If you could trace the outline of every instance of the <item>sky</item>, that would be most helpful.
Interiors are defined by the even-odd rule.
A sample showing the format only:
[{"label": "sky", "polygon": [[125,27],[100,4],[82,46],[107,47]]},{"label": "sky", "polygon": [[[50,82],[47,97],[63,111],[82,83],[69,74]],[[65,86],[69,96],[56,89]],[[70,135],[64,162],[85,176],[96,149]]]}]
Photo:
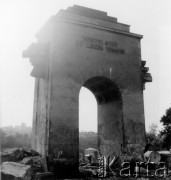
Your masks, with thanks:
[{"label": "sky", "polygon": [[[27,48],[29,44],[36,41],[35,35],[43,25],[48,20],[50,16],[55,15],[60,9],[64,9],[75,4],[99,10],[106,11],[108,15],[118,18],[118,22],[131,25],[131,32],[144,35],[141,41],[142,60],[147,61],[147,65],[150,69],[153,79],[153,83],[146,83],[146,88],[144,92],[145,121],[147,130],[152,123],[157,124],[161,129],[160,118],[165,114],[165,110],[171,106],[171,34],[171,1],[169,0],[0,0],[0,126],[19,125],[23,122],[30,126],[32,125],[33,109],[34,79],[30,74],[32,67],[28,59],[22,59],[22,52]],[[97,131],[97,104],[93,94],[88,90],[82,87],[80,94],[80,107],[79,111],[80,117],[80,131]]]}]

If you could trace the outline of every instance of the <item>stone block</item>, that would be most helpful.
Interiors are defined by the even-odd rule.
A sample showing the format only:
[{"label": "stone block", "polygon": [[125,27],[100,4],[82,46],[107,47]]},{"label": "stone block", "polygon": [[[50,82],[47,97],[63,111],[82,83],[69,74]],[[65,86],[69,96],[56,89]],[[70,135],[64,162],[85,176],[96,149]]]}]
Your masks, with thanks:
[{"label": "stone block", "polygon": [[1,162],[2,163],[6,161],[12,161],[16,162],[22,160],[24,156],[23,152],[21,148],[10,148],[12,149],[8,149],[2,152],[1,152],[0,156]]},{"label": "stone block", "polygon": [[24,165],[19,163],[13,162],[6,162],[2,163],[0,171],[1,171],[1,175],[3,180],[31,180],[31,166],[29,165]]},{"label": "stone block", "polygon": [[40,166],[41,162],[41,157],[39,156],[31,156],[29,157],[25,157],[21,162],[21,164],[30,165],[35,164],[39,164]]}]

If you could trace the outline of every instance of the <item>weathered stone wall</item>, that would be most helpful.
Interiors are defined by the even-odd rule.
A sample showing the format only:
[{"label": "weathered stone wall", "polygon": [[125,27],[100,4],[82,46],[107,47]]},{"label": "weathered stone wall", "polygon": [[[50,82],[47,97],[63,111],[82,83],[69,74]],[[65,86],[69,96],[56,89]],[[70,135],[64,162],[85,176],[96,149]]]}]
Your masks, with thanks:
[{"label": "weathered stone wall", "polygon": [[112,156],[111,157],[120,155],[121,151],[121,147],[124,143],[124,132],[125,132],[123,124],[122,106],[122,102],[120,101],[116,101],[114,102],[103,104],[98,106],[98,123],[99,143],[99,147],[100,151],[105,157],[110,156]]},{"label": "weathered stone wall", "polygon": [[48,104],[47,97],[47,83],[42,79],[36,79],[35,82],[35,86],[34,105],[33,121],[32,136],[32,148],[44,156],[48,153],[46,151],[47,149],[47,126],[48,128],[47,121],[47,102]]},{"label": "weathered stone wall", "polygon": [[[78,140],[70,137],[76,137],[78,126],[78,96],[81,86],[88,80],[94,77],[105,77],[116,83],[122,95],[123,107],[123,119],[120,117],[120,127],[123,122],[125,128],[123,133],[123,128],[116,128],[118,134],[124,133],[126,143],[144,143],[144,133],[145,135],[144,123],[143,93],[141,77],[141,72],[140,39],[135,36],[120,33],[110,32],[103,29],[97,29],[90,27],[86,27],[64,22],[58,22],[57,20],[55,27],[55,32],[53,42],[53,46],[51,68],[52,85],[51,94],[52,101],[51,102],[51,115],[50,122],[51,120],[50,131],[51,132],[50,139],[50,148],[53,153],[57,153],[54,147],[58,147],[57,152],[59,149],[59,144],[65,145],[65,141],[78,143]],[[103,116],[104,120],[102,126],[106,126],[107,121],[109,120],[105,119],[110,117],[112,123],[113,117],[116,111],[110,112],[111,108],[100,108],[102,104],[99,108],[99,114],[103,114],[103,110],[107,112]],[[60,127],[58,123],[65,125],[70,125],[70,130],[63,132],[56,129]],[[118,146],[115,147],[118,154],[120,150],[120,146],[123,142],[123,135],[120,135]],[[111,52],[107,51],[107,46],[111,47],[117,51]],[[109,142],[109,138],[104,141]],[[75,131],[74,136],[72,133]],[[103,149],[107,148],[106,145]],[[69,135],[70,139],[67,139]]]}]

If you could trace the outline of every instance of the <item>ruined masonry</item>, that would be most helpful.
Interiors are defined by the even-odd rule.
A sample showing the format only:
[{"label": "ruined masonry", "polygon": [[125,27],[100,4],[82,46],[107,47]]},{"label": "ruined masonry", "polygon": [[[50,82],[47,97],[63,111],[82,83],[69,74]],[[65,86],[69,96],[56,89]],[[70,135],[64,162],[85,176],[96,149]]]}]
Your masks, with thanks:
[{"label": "ruined masonry", "polygon": [[145,66],[146,62],[141,60],[141,54],[140,41],[142,36],[137,34],[131,33],[128,25],[117,22],[116,18],[108,16],[106,12],[95,10],[75,5],[65,10],[60,10],[56,15],[51,17],[37,34],[37,43],[32,44],[24,51],[23,56],[29,58],[33,66],[31,74],[35,79],[34,111],[33,120],[33,129],[32,148],[37,151],[44,157],[49,156],[53,158],[58,158],[61,153],[63,158],[67,159],[70,167],[78,169],[79,147],[79,121],[78,117],[79,107],[79,93],[82,86],[86,87],[95,95],[98,106],[98,145],[100,153],[106,156],[118,156],[128,144],[139,144],[144,145],[145,139],[145,128],[144,109],[143,92],[146,82],[151,82],[152,78]]}]

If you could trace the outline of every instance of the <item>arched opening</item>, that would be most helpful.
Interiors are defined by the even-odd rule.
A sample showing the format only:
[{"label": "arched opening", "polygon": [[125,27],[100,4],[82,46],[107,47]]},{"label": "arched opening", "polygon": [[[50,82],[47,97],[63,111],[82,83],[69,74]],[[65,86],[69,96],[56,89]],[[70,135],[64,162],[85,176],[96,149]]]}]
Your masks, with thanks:
[{"label": "arched opening", "polygon": [[79,97],[79,160],[81,161],[85,161],[84,154],[85,149],[90,148],[90,147],[93,148],[98,149],[98,145],[97,140],[98,142],[97,135],[98,124],[97,121],[97,101],[93,93],[88,89],[84,87],[83,86],[80,90]]},{"label": "arched opening", "polygon": [[[83,87],[85,87],[91,91],[95,97],[97,101],[97,110],[98,108],[97,117],[97,148],[100,154],[104,155],[105,156],[114,156],[118,155],[121,151],[122,150],[122,146],[124,146],[124,136],[123,115],[122,98],[118,87],[116,83],[109,79],[104,77],[93,77],[86,81],[83,85]],[[85,120],[86,126],[90,126],[90,129],[92,123]],[[90,106],[89,102],[86,106]],[[86,147],[89,148],[93,148],[91,147]]]},{"label": "arched opening", "polygon": [[97,102],[95,97],[93,93],[88,89],[84,87],[82,87],[80,91],[79,98],[79,132],[96,132],[97,134]]}]

